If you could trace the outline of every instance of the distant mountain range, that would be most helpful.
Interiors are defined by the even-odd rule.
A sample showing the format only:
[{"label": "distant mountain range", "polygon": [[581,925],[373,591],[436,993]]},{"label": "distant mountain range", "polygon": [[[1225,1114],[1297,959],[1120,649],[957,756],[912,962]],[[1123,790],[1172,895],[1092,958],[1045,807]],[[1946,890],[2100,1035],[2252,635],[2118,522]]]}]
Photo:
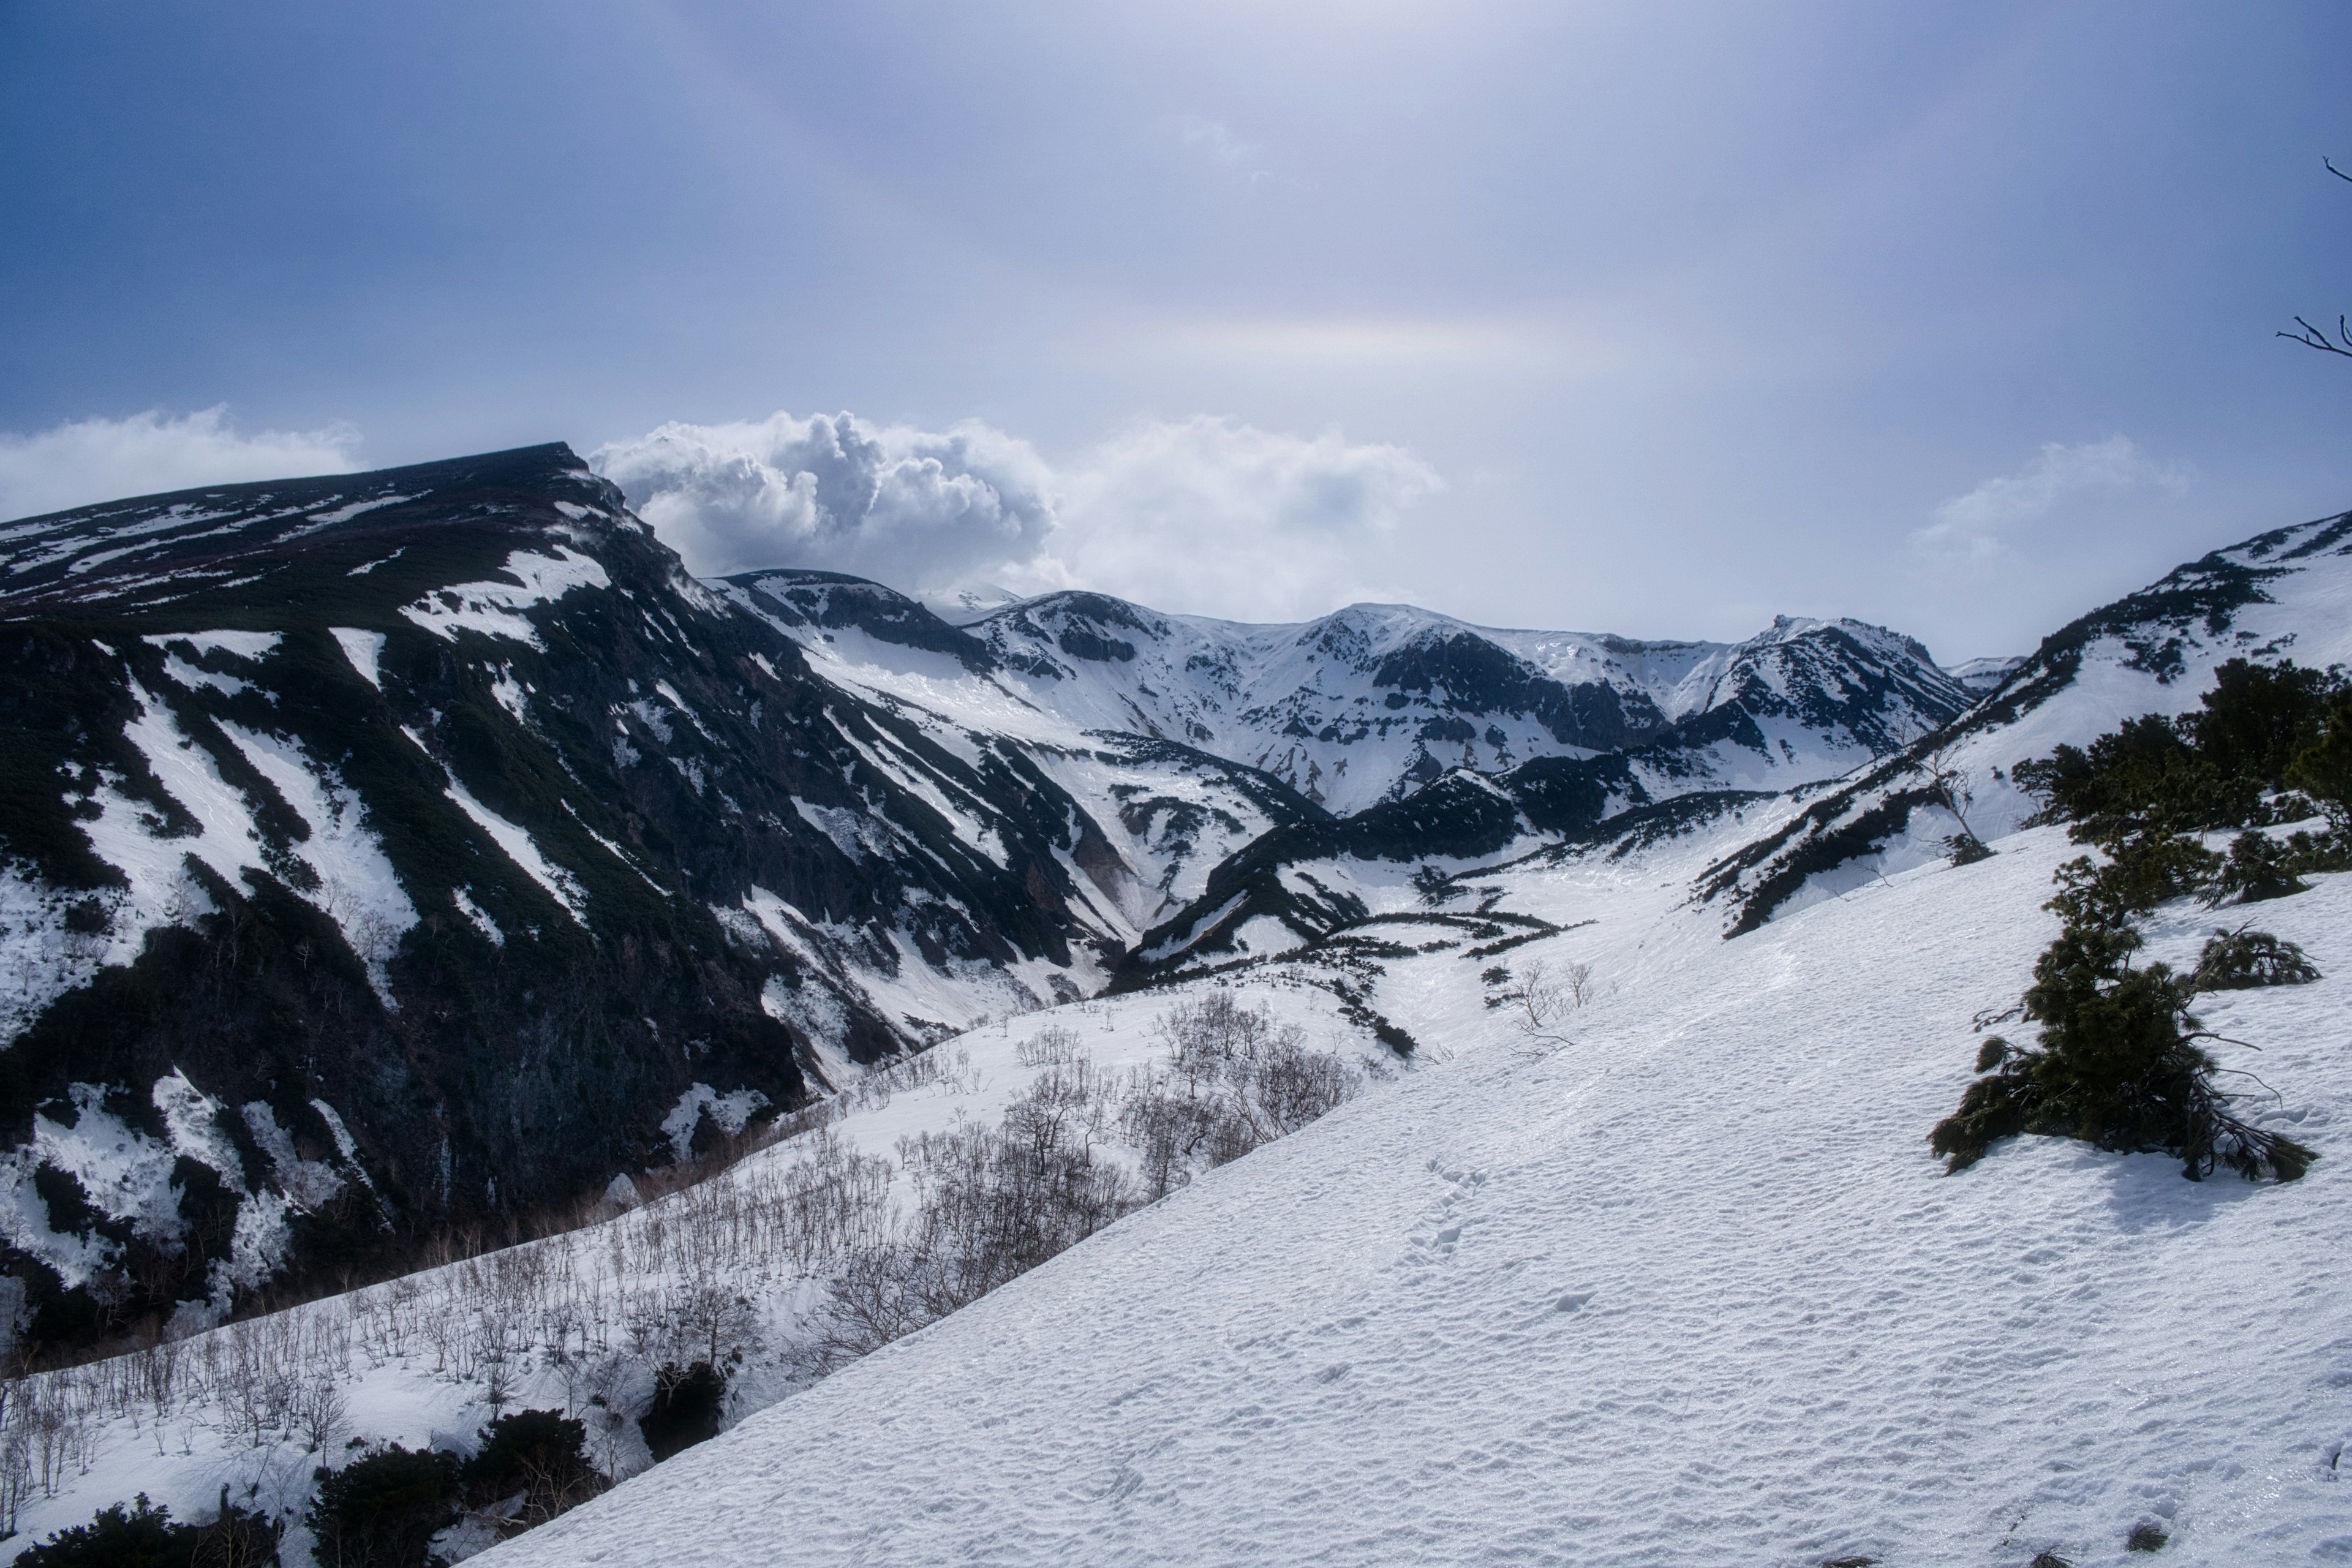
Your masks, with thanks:
[{"label": "distant mountain range", "polygon": [[[256,1290],[380,1271],[454,1226],[503,1227],[599,1194],[615,1176],[706,1151],[883,1059],[994,1016],[1322,940],[1361,916],[1350,878],[1421,871],[1436,883],[1497,860],[1754,818],[1756,860],[1722,868],[1713,895],[1765,914],[1839,860],[1801,825],[1864,789],[1882,818],[1909,758],[2054,679],[2064,650],[1944,669],[1913,638],[1859,622],[1786,619],[1735,645],[1479,627],[1412,606],[1357,605],[1297,626],[1176,616],[1087,592],[935,610],[875,582],[786,567],[699,582],[566,447],[550,446],[369,474],[182,491],[0,525],[0,1235],[33,1331],[54,1342],[105,1338],[149,1319],[215,1317]],[[2173,647],[2153,630],[2207,588],[2160,586],[2102,636]]]}]

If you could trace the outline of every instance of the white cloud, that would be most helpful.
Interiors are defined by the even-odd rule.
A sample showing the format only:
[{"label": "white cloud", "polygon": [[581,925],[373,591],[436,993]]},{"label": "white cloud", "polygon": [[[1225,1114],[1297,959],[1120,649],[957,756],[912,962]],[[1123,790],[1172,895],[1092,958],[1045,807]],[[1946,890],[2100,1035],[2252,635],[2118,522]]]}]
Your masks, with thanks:
[{"label": "white cloud", "polygon": [[1029,445],[973,422],[935,435],[903,426],[875,426],[849,414],[798,417],[782,411],[764,420],[710,426],[667,423],[643,437],[608,444],[591,454],[592,467],[621,486],[635,509],[701,574],[720,575],[757,567],[792,565],[841,571],[907,586],[948,585],[1036,554],[1053,519],[1053,474]]},{"label": "white cloud", "polygon": [[1025,442],[974,422],[939,434],[870,425],[850,414],[801,417],[782,412],[765,420],[715,426],[667,425],[643,437],[601,447],[590,459],[696,571],[709,576],[782,564],[848,572],[929,596],[989,582],[1025,594],[1084,585],[1169,610],[1281,620],[1321,613],[1352,597],[1393,593],[1361,570],[1411,508],[1443,487],[1437,473],[1404,447],[1348,442],[1337,430],[1305,438],[1211,417],[1135,423],[1063,467],[1051,466]]},{"label": "white cloud", "polygon": [[1197,116],[1183,116],[1175,121],[1176,135],[1182,145],[1201,152],[1215,163],[1240,174],[1254,184],[1276,178],[1272,170],[1265,165],[1263,149],[1241,137],[1223,122]]},{"label": "white cloud", "polygon": [[1391,536],[1405,512],[1443,488],[1439,474],[1403,447],[1349,443],[1335,429],[1311,438],[1265,431],[1227,420],[1199,416],[1181,422],[1138,422],[1087,454],[1068,477],[1064,531],[1052,542],[1071,579],[1163,609],[1247,619],[1286,620],[1319,614],[1355,598],[1395,596],[1396,590],[1365,576],[1363,564]]},{"label": "white cloud", "polygon": [[207,485],[351,471],[357,468],[358,432],[345,424],[307,432],[264,431],[244,436],[234,429],[222,405],[175,417],[153,409],[121,419],[94,418],[66,423],[31,435],[0,434],[0,520],[36,515],[100,501]]},{"label": "white cloud", "polygon": [[1937,565],[1986,568],[2012,555],[2014,534],[2089,503],[2101,503],[2156,488],[2176,493],[2187,487],[2191,477],[2186,467],[2150,460],[2127,437],[2117,435],[2102,441],[2074,446],[2047,442],[2036,458],[2016,472],[1990,479],[1937,507],[1933,522],[1910,535],[1912,549]]}]

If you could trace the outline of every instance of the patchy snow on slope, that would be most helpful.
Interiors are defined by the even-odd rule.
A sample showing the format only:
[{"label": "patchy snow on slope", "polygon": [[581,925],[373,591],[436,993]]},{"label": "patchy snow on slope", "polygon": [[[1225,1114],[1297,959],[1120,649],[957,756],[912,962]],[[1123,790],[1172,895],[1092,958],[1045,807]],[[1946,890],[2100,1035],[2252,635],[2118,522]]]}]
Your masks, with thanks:
[{"label": "patchy snow on slope", "polygon": [[191,857],[234,886],[246,870],[266,870],[251,809],[239,790],[224,780],[211,753],[187,738],[164,703],[132,679],[128,684],[136,712],[123,732],[141,752],[165,792],[191,814],[198,830],[190,837],[170,837],[152,803],[125,795],[122,777],[101,768],[96,791],[88,797],[68,795],[70,803],[95,807],[97,815],[76,819],[97,856],[123,873],[126,886],[88,893],[50,889],[17,867],[0,868],[0,1041],[12,1040],[55,998],[89,982],[102,965],[129,963],[141,951],[146,931],[163,924],[185,923],[213,908],[210,897],[186,869]]},{"label": "patchy snow on slope", "polygon": [[[87,894],[53,889],[18,865],[0,865],[0,1047],[12,1041],[57,997],[90,981],[113,946],[108,927],[124,899],[118,891]],[[73,919],[77,908],[87,912],[79,922]]]},{"label": "patchy snow on slope", "polygon": [[677,1160],[688,1159],[696,1130],[706,1114],[722,1132],[731,1135],[740,1134],[755,1114],[769,1104],[765,1096],[755,1089],[741,1089],[721,1096],[707,1083],[696,1082],[684,1092],[660,1125]]},{"label": "patchy snow on slope", "polygon": [[380,668],[381,657],[387,639],[384,633],[331,626],[330,630],[354,669],[370,686],[382,690]]},{"label": "patchy snow on slope", "polygon": [[2039,909],[2064,837],[2039,829],[1969,868],[1926,866],[1725,943],[1650,867],[1568,861],[1502,874],[1520,908],[1600,922],[1508,955],[1591,963],[1603,984],[1553,1043],[1516,1037],[1458,954],[1400,963],[1381,984],[1381,1005],[1469,1049],[1205,1178],[983,1300],[492,1554],[492,1564],[1076,1563],[1353,1564],[1376,1562],[1777,1563],[2019,1563],[2047,1549],[2084,1568],[2121,1568],[2133,1526],[2160,1523],[2182,1563],[2328,1561],[2352,1544],[2333,1459],[2352,1436],[2343,1395],[2343,1300],[2352,1286],[2352,1065],[2339,1041],[2352,965],[2352,877],[2263,909],[2263,922],[2309,949],[2328,980],[2228,999],[2231,1032],[2264,1047],[2263,1075],[2322,1160],[2301,1184],[2187,1183],[2168,1157],[2106,1155],[2068,1140],[2013,1139],[1969,1173],[1946,1177],[1924,1139],[1968,1082],[1973,1015],[2014,1001],[2053,921]]},{"label": "patchy snow on slope", "polygon": [[444,793],[484,831],[503,853],[537,883],[580,924],[586,926],[586,894],[572,872],[548,860],[526,829],[488,808],[452,776]]},{"label": "patchy snow on slope", "polygon": [[433,635],[453,642],[460,630],[520,642],[544,651],[536,627],[520,611],[558,598],[578,587],[610,588],[611,581],[601,563],[592,557],[559,544],[551,555],[520,550],[509,554],[503,569],[516,583],[490,581],[457,584],[436,590],[399,611],[406,618]]},{"label": "patchy snow on slope", "polygon": [[36,1113],[31,1141],[0,1160],[0,1180],[15,1201],[0,1204],[0,1221],[11,1243],[50,1265],[69,1287],[86,1280],[94,1269],[112,1263],[121,1248],[100,1235],[58,1237],[33,1187],[33,1173],[44,1163],[78,1179],[93,1206],[109,1218],[127,1224],[136,1237],[168,1245],[183,1228],[171,1183],[176,1151],[171,1142],[154,1140],[104,1108],[105,1087],[79,1082],[69,1087],[70,1121]]},{"label": "patchy snow on slope", "polygon": [[452,888],[451,897],[454,906],[496,947],[504,947],[505,934],[495,921],[470,896],[466,888]]},{"label": "patchy snow on slope", "polygon": [[397,1011],[387,966],[403,934],[417,923],[418,914],[398,879],[378,837],[363,824],[362,805],[333,770],[319,764],[294,741],[249,730],[228,721],[217,721],[221,730],[304,821],[310,837],[295,844],[293,853],[317,873],[318,886],[300,894],[334,920],[387,1009]]}]

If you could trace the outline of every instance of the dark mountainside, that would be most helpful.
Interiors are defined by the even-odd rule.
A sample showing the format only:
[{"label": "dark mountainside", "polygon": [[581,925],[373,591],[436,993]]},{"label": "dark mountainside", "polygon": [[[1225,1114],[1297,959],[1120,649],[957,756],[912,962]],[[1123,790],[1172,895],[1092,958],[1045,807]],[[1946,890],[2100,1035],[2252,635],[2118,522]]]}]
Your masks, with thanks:
[{"label": "dark mountainside", "polygon": [[[501,1228],[804,1100],[817,1026],[828,1049],[866,1060],[925,1040],[921,1019],[884,1014],[837,973],[843,961],[887,973],[911,963],[1070,968],[1091,934],[1070,902],[1092,822],[1015,752],[958,757],[906,721],[812,679],[793,642],[699,585],[566,447],[549,446],[362,476],[230,487],[114,503],[7,525],[0,618],[0,829],[18,952],[47,952],[51,976],[18,976],[21,1034],[0,1057],[0,1100],[19,1209],[5,1266],[27,1294],[35,1341],[77,1343],[205,1298],[215,1311],[267,1282],[294,1288],[380,1271],[451,1228]],[[331,886],[320,873],[364,862],[371,837],[397,887]],[[92,851],[99,833],[131,871]],[[866,822],[856,839],[821,825]]]}]

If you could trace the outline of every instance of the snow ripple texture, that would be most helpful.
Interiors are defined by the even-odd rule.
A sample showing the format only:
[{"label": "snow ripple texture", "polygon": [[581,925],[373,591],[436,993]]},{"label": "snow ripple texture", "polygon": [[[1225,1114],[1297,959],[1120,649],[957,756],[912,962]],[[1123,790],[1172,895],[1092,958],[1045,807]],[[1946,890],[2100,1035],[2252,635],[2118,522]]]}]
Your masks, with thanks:
[{"label": "snow ripple texture", "polygon": [[[1423,963],[1384,992],[1423,1040],[1486,1041],[1202,1180],[984,1300],[490,1555],[496,1564],[961,1564],[1769,1563],[2019,1564],[2049,1549],[2082,1568],[2126,1563],[2126,1532],[2151,1521],[2172,1535],[2165,1563],[2297,1564],[2352,1559],[2352,1480],[2336,1463],[2352,1431],[2352,1167],[2344,989],[2352,983],[2352,877],[2259,910],[2262,923],[2306,946],[2330,977],[2317,985],[2211,999],[2216,1026],[2266,1047],[2260,1067],[2323,1160],[2295,1186],[2185,1182],[2169,1158],[2103,1154],[2071,1141],[2015,1139],[1963,1176],[1945,1177],[1924,1140],[1967,1081],[1972,1015],[2013,1002],[2053,924],[2038,908],[2068,844],[2039,829],[1976,868],[1926,867],[1723,943],[1706,918],[1664,905],[1557,942],[1617,984],[1556,1048],[1515,1038],[1440,960]],[[2212,918],[2197,910],[2155,931],[2154,956],[2187,957]],[[1574,868],[1525,877],[1526,907],[1578,902]]]}]

